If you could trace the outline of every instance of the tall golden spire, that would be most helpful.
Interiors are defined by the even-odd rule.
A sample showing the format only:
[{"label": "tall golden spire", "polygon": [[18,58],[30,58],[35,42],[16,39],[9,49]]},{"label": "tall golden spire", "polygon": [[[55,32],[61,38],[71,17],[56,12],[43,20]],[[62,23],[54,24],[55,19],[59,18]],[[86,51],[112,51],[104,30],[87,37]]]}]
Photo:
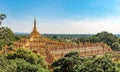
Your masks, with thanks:
[{"label": "tall golden spire", "polygon": [[36,17],[34,20],[34,25],[33,30],[30,36],[35,37],[41,36],[40,35],[40,34],[37,30],[36,21]]},{"label": "tall golden spire", "polygon": [[37,31],[36,22],[36,17],[34,20],[34,27],[33,31]]}]

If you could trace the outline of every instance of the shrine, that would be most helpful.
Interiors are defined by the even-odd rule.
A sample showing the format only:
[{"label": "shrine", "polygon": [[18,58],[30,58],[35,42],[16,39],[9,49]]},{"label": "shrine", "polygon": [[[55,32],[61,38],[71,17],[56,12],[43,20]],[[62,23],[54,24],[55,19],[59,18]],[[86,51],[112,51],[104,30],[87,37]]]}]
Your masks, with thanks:
[{"label": "shrine", "polygon": [[25,38],[22,38],[21,40],[14,42],[13,46],[14,46],[15,49],[22,48],[26,48],[31,50],[35,53],[43,55],[46,59],[46,62],[47,60],[48,64],[52,64],[54,60],[58,60],[56,59],[63,57],[66,53],[73,52],[77,52],[82,56],[100,55],[111,51],[111,48],[107,45],[103,43],[82,43],[76,44],[64,42],[59,42],[51,39],[44,36],[38,32],[36,24],[36,20],[34,20],[34,25],[33,30],[29,36]]}]

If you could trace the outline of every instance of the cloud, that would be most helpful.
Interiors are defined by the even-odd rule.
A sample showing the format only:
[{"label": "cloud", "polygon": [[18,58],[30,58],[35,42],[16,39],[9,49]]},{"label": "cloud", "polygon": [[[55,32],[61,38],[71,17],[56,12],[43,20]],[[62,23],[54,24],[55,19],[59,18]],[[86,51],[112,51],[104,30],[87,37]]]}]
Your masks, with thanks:
[{"label": "cloud", "polygon": [[67,22],[70,26],[70,28],[74,28],[70,31],[72,32],[77,33],[96,33],[102,31],[106,31],[114,33],[118,33],[120,30],[119,26],[120,26],[119,22],[120,24],[120,17],[105,17],[107,18],[96,19],[92,19],[90,18],[89,20],[89,18],[81,20],[76,20],[78,21],[72,20],[68,20]]},{"label": "cloud", "polygon": [[28,32],[33,31],[31,29],[33,25],[32,26],[33,22],[34,21],[26,20],[17,20],[10,18],[5,20],[4,20],[2,24],[4,26],[6,26],[10,28],[15,32]]},{"label": "cloud", "polygon": [[[52,20],[47,21],[47,20],[45,21],[44,19],[44,21],[37,19],[37,26],[40,33],[57,33],[62,34],[60,33],[65,34],[63,33],[72,34],[90,34],[97,33],[103,31],[107,31],[113,33],[120,33],[120,27],[119,29],[120,23],[120,17],[118,16],[119,17],[115,16],[110,16],[112,17],[96,18],[86,18],[88,17],[81,19],[76,19],[78,20],[72,19],[56,20],[50,21]],[[12,19],[8,19],[9,20],[5,20],[3,23],[4,26],[8,26],[9,27],[15,32],[28,32],[30,33],[32,31],[33,27],[33,21],[32,19],[26,20],[20,20],[22,21]]]}]

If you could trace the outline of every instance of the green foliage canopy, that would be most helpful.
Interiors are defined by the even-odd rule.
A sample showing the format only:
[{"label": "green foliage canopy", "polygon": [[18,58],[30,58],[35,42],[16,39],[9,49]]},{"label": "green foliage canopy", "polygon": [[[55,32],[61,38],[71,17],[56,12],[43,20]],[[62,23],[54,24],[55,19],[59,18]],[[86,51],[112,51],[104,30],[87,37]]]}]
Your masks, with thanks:
[{"label": "green foliage canopy", "polygon": [[23,49],[21,49],[17,50],[17,51],[13,53],[9,53],[5,55],[6,54],[1,54],[0,59],[0,70],[4,72],[49,72],[47,68],[47,65],[43,57],[39,55],[34,54],[33,52]]},{"label": "green foliage canopy", "polygon": [[117,63],[112,60],[110,55],[108,54],[106,54],[102,56],[98,57],[94,56],[90,57],[83,57],[78,55],[80,54],[73,52],[71,53],[69,53],[64,56],[64,58],[62,58],[56,61],[52,64],[53,69],[54,67],[54,72],[118,72],[120,68],[120,67],[117,66]]},{"label": "green foliage canopy", "polygon": [[7,27],[0,27],[0,49],[2,49],[5,45],[10,46],[13,42],[15,40],[14,36],[15,38],[15,36],[11,29]]}]

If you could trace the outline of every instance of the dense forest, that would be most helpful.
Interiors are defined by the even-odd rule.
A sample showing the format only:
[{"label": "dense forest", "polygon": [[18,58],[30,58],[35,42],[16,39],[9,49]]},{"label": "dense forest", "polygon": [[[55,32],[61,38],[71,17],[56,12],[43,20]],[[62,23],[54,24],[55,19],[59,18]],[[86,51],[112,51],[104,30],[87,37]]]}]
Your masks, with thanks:
[{"label": "dense forest", "polygon": [[30,50],[21,48],[15,51],[11,51],[10,53],[1,53],[3,49],[7,46],[12,50],[13,49],[12,45],[14,41],[21,40],[19,39],[25,37],[29,34],[20,35],[22,34],[15,34],[10,28],[1,26],[2,22],[6,17],[6,15],[4,14],[0,14],[0,72],[51,72],[51,70],[54,72],[119,72],[120,70],[120,65],[119,61],[120,61],[119,57],[120,57],[119,53],[115,53],[120,51],[120,39],[118,36],[114,35],[111,33],[105,31],[95,34],[91,34],[85,35],[87,34],[75,35],[68,35],[54,34],[44,34],[44,36],[48,37],[55,40],[60,41],[71,42],[76,43],[83,42],[81,43],[89,42],[91,43],[102,42],[107,44],[112,48],[113,52],[111,53],[107,53],[103,55],[99,56],[93,55],[95,56],[85,57],[84,57],[80,55],[76,52],[72,52],[67,54],[62,58],[59,59],[54,62],[53,63],[51,66],[52,69],[50,70],[48,69],[48,65],[45,60],[45,59],[42,55],[36,54],[31,51]]}]

